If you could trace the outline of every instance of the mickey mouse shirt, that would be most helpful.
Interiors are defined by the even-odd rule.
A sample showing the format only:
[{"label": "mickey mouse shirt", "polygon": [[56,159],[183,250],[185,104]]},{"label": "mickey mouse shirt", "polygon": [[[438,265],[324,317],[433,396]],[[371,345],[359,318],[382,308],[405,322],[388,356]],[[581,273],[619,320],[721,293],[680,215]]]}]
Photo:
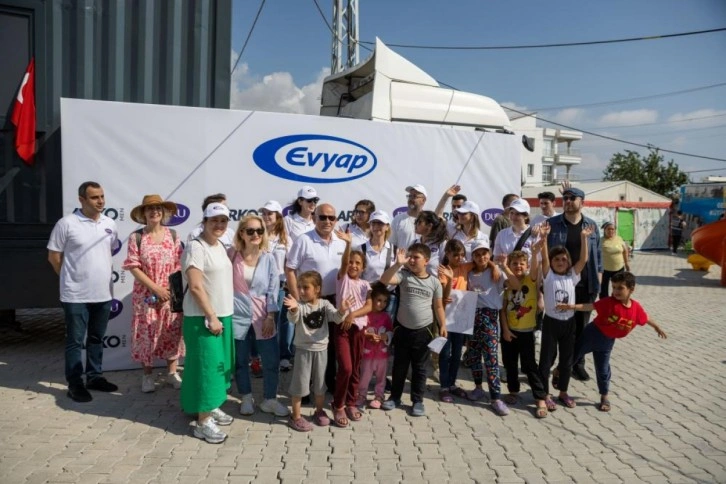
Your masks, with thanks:
[{"label": "mickey mouse shirt", "polygon": [[531,332],[535,330],[536,326],[537,287],[535,282],[527,273],[521,281],[521,288],[518,290],[506,289],[505,297],[508,327],[512,330],[520,332]]},{"label": "mickey mouse shirt", "polygon": [[323,351],[327,349],[329,340],[328,322],[331,321],[336,324],[340,324],[344,317],[338,311],[329,301],[321,298],[314,304],[299,302],[298,309],[295,313],[288,312],[288,317],[291,322],[297,325],[295,332],[294,341],[296,348],[300,348],[308,351]]}]

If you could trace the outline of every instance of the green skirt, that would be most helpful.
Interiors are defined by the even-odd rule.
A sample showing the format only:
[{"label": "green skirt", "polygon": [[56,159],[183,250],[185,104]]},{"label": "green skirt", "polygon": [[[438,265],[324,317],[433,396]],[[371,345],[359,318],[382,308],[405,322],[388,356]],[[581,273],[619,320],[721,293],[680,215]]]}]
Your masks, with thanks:
[{"label": "green skirt", "polygon": [[231,386],[232,369],[235,356],[232,329],[232,315],[219,318],[224,328],[222,335],[216,336],[209,332],[204,323],[204,316],[183,316],[183,337],[186,348],[186,355],[184,359],[184,369],[180,394],[181,407],[184,412],[191,414],[204,413],[220,407],[227,399],[227,391]]}]

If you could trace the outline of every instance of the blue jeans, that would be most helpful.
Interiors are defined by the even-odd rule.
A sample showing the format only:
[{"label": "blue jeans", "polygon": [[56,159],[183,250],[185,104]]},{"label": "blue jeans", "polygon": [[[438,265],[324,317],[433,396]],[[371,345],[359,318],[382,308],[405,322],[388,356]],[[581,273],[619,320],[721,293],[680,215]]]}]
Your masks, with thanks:
[{"label": "blue jeans", "polygon": [[440,386],[442,390],[447,390],[451,387],[455,386],[459,368],[465,335],[461,333],[448,333],[447,342],[444,346],[439,356]]},{"label": "blue jeans", "polygon": [[279,345],[279,350],[280,360],[286,359],[291,360],[294,355],[294,348],[293,341],[295,328],[294,324],[289,322],[287,316],[287,309],[283,303],[284,298],[287,293],[284,289],[280,289],[278,301],[279,310],[277,316],[277,325]]},{"label": "blue jeans", "polygon": [[85,337],[86,360],[85,370],[87,382],[102,376],[103,339],[106,332],[110,313],[111,301],[94,303],[61,303],[65,313],[66,331],[65,366],[65,376],[69,385],[83,384],[84,368],[81,357],[81,353],[84,348],[84,339]]},{"label": "blue jeans", "polygon": [[275,399],[277,395],[279,368],[279,353],[277,337],[263,340],[256,340],[253,327],[251,326],[244,340],[235,339],[235,379],[239,393],[243,395],[251,394],[252,390],[251,386],[249,362],[252,343],[256,341],[256,345],[262,360],[263,376],[263,395],[264,399]]},{"label": "blue jeans", "polygon": [[579,358],[583,357],[588,353],[593,353],[593,357],[598,388],[601,395],[607,395],[609,390],[609,385],[611,374],[609,361],[611,352],[614,346],[615,338],[610,338],[604,335],[596,325],[591,323],[585,327],[579,340],[576,346],[575,354],[575,358]]}]

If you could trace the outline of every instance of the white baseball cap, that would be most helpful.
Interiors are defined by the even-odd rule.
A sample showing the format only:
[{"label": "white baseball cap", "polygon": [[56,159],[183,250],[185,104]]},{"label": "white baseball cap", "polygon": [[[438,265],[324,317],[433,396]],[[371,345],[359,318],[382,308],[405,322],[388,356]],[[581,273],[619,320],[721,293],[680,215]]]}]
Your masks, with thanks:
[{"label": "white baseball cap", "polygon": [[413,189],[414,190],[422,194],[426,197],[427,197],[427,192],[424,186],[420,184],[414,184],[416,185],[407,186],[405,191],[410,193]]},{"label": "white baseball cap", "polygon": [[529,203],[525,200],[521,198],[514,200],[510,205],[509,208],[519,213],[530,213],[530,207]]},{"label": "white baseball cap", "polygon": [[230,217],[230,213],[229,209],[226,205],[219,203],[214,202],[208,205],[204,212],[204,218],[209,218],[222,215],[228,218]]},{"label": "white baseball cap", "polygon": [[304,186],[298,191],[297,198],[299,198],[310,199],[319,197],[316,191],[313,187],[309,186]]},{"label": "white baseball cap", "polygon": [[282,208],[280,204],[280,203],[275,200],[269,200],[258,210],[262,211],[263,209],[272,212],[277,212],[282,213]]},{"label": "white baseball cap", "polygon": [[475,240],[471,247],[471,252],[472,254],[478,250],[481,249],[485,249],[490,250],[490,244],[488,239],[477,239],[479,240]]},{"label": "white baseball cap", "polygon": [[384,211],[382,210],[377,210],[372,213],[369,219],[369,222],[377,221],[386,224],[390,224],[390,218],[388,214]]},{"label": "white baseball cap", "polygon": [[470,201],[465,201],[462,205],[454,210],[455,212],[460,213],[472,213],[478,215],[480,214],[480,209],[478,205],[474,202]]}]

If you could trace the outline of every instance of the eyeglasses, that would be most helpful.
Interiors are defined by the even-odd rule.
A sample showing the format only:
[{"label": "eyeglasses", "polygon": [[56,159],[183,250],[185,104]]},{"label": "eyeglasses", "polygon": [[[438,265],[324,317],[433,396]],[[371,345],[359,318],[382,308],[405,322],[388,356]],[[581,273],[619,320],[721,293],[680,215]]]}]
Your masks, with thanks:
[{"label": "eyeglasses", "polygon": [[319,197],[313,197],[315,198],[305,199],[304,199],[306,202],[316,204],[320,201]]},{"label": "eyeglasses", "polygon": [[150,212],[159,211],[163,212],[163,207],[159,205],[155,205],[151,206],[146,206],[145,209]]},{"label": "eyeglasses", "polygon": [[574,201],[577,197],[573,195],[563,195],[563,197],[562,197],[564,201]]},{"label": "eyeglasses", "polygon": [[248,228],[244,230],[244,231],[247,236],[252,236],[255,234],[262,236],[266,231],[262,228],[255,229],[249,228]]},{"label": "eyeglasses", "polygon": [[322,222],[327,221],[333,222],[337,220],[337,217],[334,215],[318,215],[318,220]]},{"label": "eyeglasses", "polygon": [[417,194],[409,193],[407,196],[408,199],[418,199],[425,198],[424,195],[420,194]]}]

